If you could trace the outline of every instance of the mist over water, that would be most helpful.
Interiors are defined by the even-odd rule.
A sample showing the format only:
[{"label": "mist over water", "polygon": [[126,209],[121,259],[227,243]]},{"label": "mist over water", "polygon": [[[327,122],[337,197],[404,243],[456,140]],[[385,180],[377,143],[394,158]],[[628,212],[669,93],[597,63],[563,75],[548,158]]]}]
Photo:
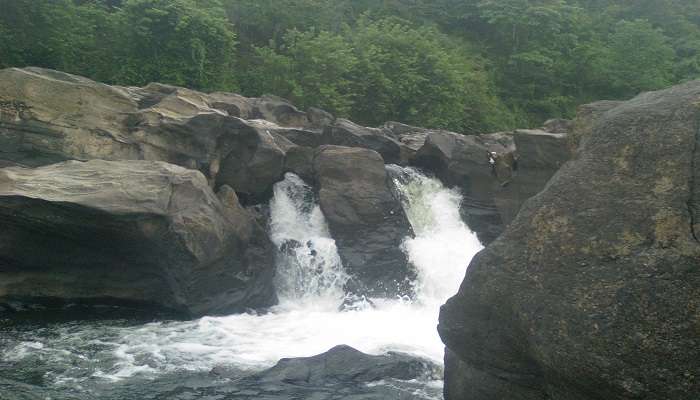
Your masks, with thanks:
[{"label": "mist over water", "polygon": [[345,311],[338,310],[344,299],[343,286],[347,279],[338,253],[312,189],[297,176],[289,174],[275,186],[271,207],[270,233],[273,243],[280,249],[277,255],[278,271],[276,282],[281,303],[263,315],[246,314],[221,317],[207,317],[187,322],[160,322],[136,325],[113,322],[56,324],[43,329],[19,333],[0,342],[0,356],[4,365],[22,368],[23,363],[42,363],[47,373],[41,378],[49,385],[73,385],[101,381],[116,382],[143,378],[154,379],[160,375],[183,371],[202,372],[221,366],[245,370],[259,370],[272,366],[281,358],[317,355],[339,344],[346,344],[370,354],[399,351],[427,358],[442,365],[443,347],[436,330],[440,305],[457,291],[470,260],[482,247],[476,237],[460,219],[459,206],[461,199],[459,193],[445,188],[438,180],[427,177],[414,169],[389,166],[388,170],[415,232],[415,237],[406,239],[404,247],[417,273],[414,299],[372,299],[373,306],[366,305]]}]

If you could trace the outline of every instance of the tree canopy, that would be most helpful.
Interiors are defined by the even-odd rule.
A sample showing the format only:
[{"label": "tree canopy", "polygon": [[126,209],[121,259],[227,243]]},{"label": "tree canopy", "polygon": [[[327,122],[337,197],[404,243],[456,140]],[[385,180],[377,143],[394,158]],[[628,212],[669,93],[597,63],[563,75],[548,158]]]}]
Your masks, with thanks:
[{"label": "tree canopy", "polygon": [[547,118],[572,115],[577,105],[596,99],[619,99],[700,76],[700,0],[648,0],[630,1],[594,0],[0,0],[0,67],[33,65],[57,69],[115,84],[142,85],[152,81],[186,86],[205,91],[238,91],[250,97],[270,93],[286,97],[302,107],[318,107],[372,126],[388,120],[471,133],[540,124]]}]

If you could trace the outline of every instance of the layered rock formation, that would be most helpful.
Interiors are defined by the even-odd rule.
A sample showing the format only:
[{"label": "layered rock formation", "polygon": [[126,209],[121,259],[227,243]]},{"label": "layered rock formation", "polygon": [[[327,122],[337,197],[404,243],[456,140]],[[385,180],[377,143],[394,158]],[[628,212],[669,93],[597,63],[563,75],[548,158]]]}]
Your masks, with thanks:
[{"label": "layered rock formation", "polygon": [[251,307],[272,306],[276,301],[272,280],[274,269],[271,245],[264,231],[239,205],[234,192],[225,185],[216,197],[201,173],[161,162],[138,161],[118,162],[94,160],[87,162],[70,161],[34,169],[16,167],[0,169],[0,299],[23,299],[55,301],[98,301],[135,302],[159,306],[193,316],[239,312]]},{"label": "layered rock formation", "polygon": [[575,159],[564,166],[539,194],[527,201],[504,234],[473,260],[458,294],[442,308],[439,331],[447,346],[445,399],[515,399],[530,400],[657,399],[692,400],[700,393],[700,255],[699,229],[700,119],[700,80],[659,92],[646,93],[624,103],[600,103],[583,108],[584,115],[577,120],[579,148]]}]

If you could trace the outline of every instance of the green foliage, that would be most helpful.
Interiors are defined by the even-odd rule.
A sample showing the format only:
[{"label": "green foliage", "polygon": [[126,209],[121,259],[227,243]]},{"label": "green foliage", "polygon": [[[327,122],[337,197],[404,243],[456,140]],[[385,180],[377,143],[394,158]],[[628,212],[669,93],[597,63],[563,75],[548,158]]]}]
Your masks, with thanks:
[{"label": "green foliage", "polygon": [[624,21],[618,23],[610,36],[607,47],[599,54],[597,76],[605,76],[611,91],[619,97],[631,96],[641,91],[658,89],[668,85],[673,81],[673,62],[675,55],[673,48],[668,44],[669,40],[661,30],[655,28],[646,20]]},{"label": "green foliage", "polygon": [[[302,107],[321,106],[338,115],[347,117],[364,124],[377,125],[389,120],[399,120],[407,123],[472,132],[495,129],[508,120],[509,113],[494,95],[494,89],[489,75],[483,72],[483,61],[475,54],[452,44],[449,39],[432,28],[413,28],[405,21],[394,18],[382,19],[375,21],[362,16],[353,27],[346,25],[339,34],[327,31],[303,33],[295,30],[289,31],[275,52],[270,47],[256,48],[255,62],[250,66],[246,81],[253,83],[252,87],[242,86],[253,95],[259,95],[269,91],[287,97]],[[268,83],[264,81],[274,76]]]},{"label": "green foliage", "polygon": [[215,1],[175,0],[127,0],[117,8],[100,1],[76,3],[70,0],[0,0],[0,31],[3,35],[0,53],[3,66],[37,65],[84,75],[109,82],[131,85],[139,85],[154,81],[187,86],[206,90],[234,88],[235,34],[220,5]]},{"label": "green foliage", "polygon": [[619,99],[700,76],[700,0],[647,0],[625,1],[601,0],[0,0],[0,67],[35,65],[67,71],[111,83],[137,86],[157,81],[205,90],[239,90],[247,96],[269,93],[287,97],[302,107],[316,106],[372,126],[390,120],[469,133],[538,124],[550,117],[571,116],[578,104],[602,98]]},{"label": "green foliage", "polygon": [[114,77],[116,81],[139,85],[158,80],[173,84],[208,90],[234,88],[232,72],[234,64],[235,46],[235,35],[229,23],[223,16],[223,10],[217,7],[215,2],[197,2],[193,0],[127,0],[116,16],[116,30],[119,34],[118,52],[115,61],[120,63]]}]

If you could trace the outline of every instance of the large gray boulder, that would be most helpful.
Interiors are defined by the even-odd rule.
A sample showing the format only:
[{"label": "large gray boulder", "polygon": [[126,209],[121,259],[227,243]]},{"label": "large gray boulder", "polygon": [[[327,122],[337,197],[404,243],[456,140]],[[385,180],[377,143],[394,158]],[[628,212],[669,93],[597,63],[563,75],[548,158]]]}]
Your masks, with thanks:
[{"label": "large gray boulder", "polygon": [[[80,77],[55,71],[37,68],[11,69],[0,70],[0,158],[3,162],[29,166],[39,166],[67,160],[144,160],[163,161],[200,171],[217,187],[228,185],[234,188],[245,202],[263,202],[270,196],[272,184],[282,179],[286,145],[291,144],[282,135],[288,130],[298,130],[278,125],[275,121],[295,124],[297,111],[289,110],[277,99],[248,99],[234,94],[216,93],[210,95],[183,88],[153,83],[143,88],[109,86]],[[266,115],[271,121],[248,119]]]},{"label": "large gray boulder", "polygon": [[229,313],[274,305],[276,298],[272,282],[274,264],[272,247],[263,230],[239,204],[233,190],[224,185],[217,198],[201,173],[161,162],[138,161],[116,162],[95,160],[87,162],[70,161],[33,169],[16,167],[0,169],[0,296],[0,300],[81,301],[104,301],[131,302],[162,307],[193,316]]},{"label": "large gray boulder", "polygon": [[575,159],[564,165],[542,192],[527,201],[503,235],[473,259],[458,294],[447,302],[441,311],[439,331],[448,348],[446,356],[446,399],[598,400],[646,399],[695,400],[700,392],[700,231],[700,151],[700,80],[669,89],[645,94],[600,112],[582,140]]},{"label": "large gray boulder", "polygon": [[319,191],[320,206],[326,218],[332,235],[335,240],[346,271],[350,274],[349,291],[358,295],[391,296],[410,294],[410,282],[415,275],[401,247],[404,240],[413,232],[399,200],[394,197],[390,180],[381,156],[376,152],[368,149],[331,146],[320,147],[314,159],[314,172]]}]

